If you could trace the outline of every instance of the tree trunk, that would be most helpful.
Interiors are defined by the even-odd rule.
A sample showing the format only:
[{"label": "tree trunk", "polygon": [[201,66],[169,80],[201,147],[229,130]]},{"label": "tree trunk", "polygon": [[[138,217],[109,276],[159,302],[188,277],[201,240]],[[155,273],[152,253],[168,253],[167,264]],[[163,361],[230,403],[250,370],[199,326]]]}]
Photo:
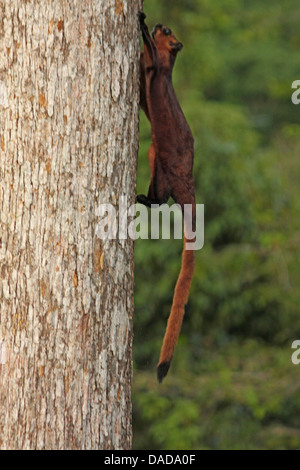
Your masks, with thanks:
[{"label": "tree trunk", "polygon": [[137,18],[138,2],[131,0],[104,0],[100,1],[58,0],[42,1],[0,0],[0,296],[0,448],[5,449],[126,449],[131,447],[131,358],[133,295],[133,242],[129,240],[100,241],[95,234],[98,221],[96,208],[102,203],[117,203],[120,195],[127,195],[129,204],[134,202],[138,134],[139,30]]}]

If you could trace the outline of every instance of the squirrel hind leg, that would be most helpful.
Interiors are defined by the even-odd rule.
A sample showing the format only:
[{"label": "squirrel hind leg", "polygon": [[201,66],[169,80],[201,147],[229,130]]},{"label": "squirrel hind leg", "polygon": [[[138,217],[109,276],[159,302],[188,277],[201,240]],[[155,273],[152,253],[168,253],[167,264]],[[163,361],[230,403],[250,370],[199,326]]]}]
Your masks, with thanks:
[{"label": "squirrel hind leg", "polygon": [[167,203],[171,193],[170,188],[168,182],[162,173],[159,167],[159,163],[152,161],[153,166],[151,169],[151,180],[147,196],[143,195],[138,195],[136,199],[138,203],[139,202],[149,207],[152,205],[161,205]]}]

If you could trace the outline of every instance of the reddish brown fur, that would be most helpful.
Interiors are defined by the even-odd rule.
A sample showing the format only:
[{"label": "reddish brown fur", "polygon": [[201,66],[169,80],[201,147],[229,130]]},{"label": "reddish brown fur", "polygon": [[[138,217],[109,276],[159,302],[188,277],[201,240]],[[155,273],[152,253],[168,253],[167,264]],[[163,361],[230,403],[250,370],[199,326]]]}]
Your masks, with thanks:
[{"label": "reddish brown fur", "polygon": [[[192,173],[194,152],[193,147],[194,140],[191,131],[178,102],[172,83],[172,72],[177,53],[183,46],[168,28],[156,24],[151,37],[144,21],[145,15],[140,12],[140,21],[144,43],[144,50],[141,54],[141,106],[149,120],[151,124],[152,144],[148,152],[149,164],[151,172],[151,180],[147,197],[143,195],[136,196],[138,201],[148,206],[166,203],[170,196],[179,204],[183,211],[184,204],[192,204],[193,210],[193,229],[195,229],[195,202],[194,185]],[[168,322],[157,369],[159,382],[167,374],[179,335],[184,314],[185,305],[188,299],[194,269],[195,259],[194,250],[185,250],[186,238],[186,230],[182,258],[182,265],[175,289],[172,307]]]}]

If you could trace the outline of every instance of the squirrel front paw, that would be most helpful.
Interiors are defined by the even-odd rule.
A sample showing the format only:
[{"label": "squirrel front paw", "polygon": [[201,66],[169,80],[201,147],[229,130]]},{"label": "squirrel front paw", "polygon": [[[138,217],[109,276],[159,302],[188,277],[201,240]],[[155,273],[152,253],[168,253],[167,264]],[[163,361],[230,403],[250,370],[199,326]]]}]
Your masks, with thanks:
[{"label": "squirrel front paw", "polygon": [[144,21],[146,17],[145,13],[141,11],[139,11],[138,14],[139,21],[141,26],[144,24]]}]

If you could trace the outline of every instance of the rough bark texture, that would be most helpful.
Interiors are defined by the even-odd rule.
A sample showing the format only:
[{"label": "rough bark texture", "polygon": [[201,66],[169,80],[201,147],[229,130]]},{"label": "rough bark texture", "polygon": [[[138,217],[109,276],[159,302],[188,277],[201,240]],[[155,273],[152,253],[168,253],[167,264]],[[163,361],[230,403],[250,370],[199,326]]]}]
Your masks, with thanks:
[{"label": "rough bark texture", "polygon": [[131,446],[131,399],[130,395],[133,294],[133,244],[130,240],[101,242],[95,235],[97,221],[96,210],[100,203],[117,203],[120,195],[127,194],[129,203],[134,203],[138,126],[139,32],[137,21],[138,2],[134,0],[52,0],[46,1],[0,0],[0,316],[0,448],[5,449],[125,449]]}]

